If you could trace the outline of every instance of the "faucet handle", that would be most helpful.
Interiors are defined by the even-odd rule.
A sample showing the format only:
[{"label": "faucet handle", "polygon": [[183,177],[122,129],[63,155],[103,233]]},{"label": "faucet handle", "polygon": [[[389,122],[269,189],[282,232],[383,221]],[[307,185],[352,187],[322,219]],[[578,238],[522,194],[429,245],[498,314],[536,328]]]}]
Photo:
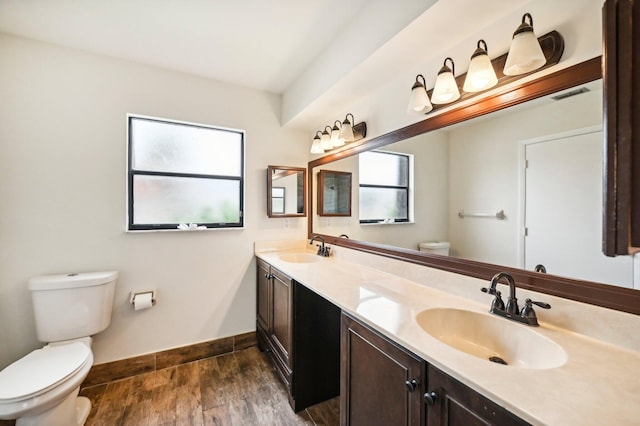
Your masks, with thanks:
[{"label": "faucet handle", "polygon": [[537,317],[532,305],[535,304],[535,305],[545,309],[549,309],[552,307],[548,303],[532,301],[531,299],[527,298],[525,301],[525,305],[522,309],[520,313],[521,317],[526,319],[528,324],[536,326],[538,325]]},{"label": "faucet handle", "polygon": [[543,302],[535,301],[530,300],[532,299],[526,299],[525,302],[526,306],[527,305],[530,303],[540,307],[544,309],[550,309],[551,307],[551,305],[547,303]]},{"label": "faucet handle", "polygon": [[497,310],[504,310],[505,306],[504,302],[501,297],[501,292],[497,290],[494,288],[481,288],[481,291],[495,296],[494,300],[492,302],[491,307],[491,311],[494,312]]}]

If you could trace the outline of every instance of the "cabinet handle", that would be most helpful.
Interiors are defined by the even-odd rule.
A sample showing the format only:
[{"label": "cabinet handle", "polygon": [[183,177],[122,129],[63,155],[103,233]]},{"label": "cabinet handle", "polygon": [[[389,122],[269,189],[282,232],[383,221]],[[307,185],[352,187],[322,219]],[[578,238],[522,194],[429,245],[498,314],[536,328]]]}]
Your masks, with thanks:
[{"label": "cabinet handle", "polygon": [[424,394],[424,398],[425,402],[429,405],[434,405],[437,399],[437,396],[435,392],[431,391]]},{"label": "cabinet handle", "polygon": [[414,379],[410,381],[406,381],[405,384],[409,392],[414,392],[417,388],[419,386],[419,382],[416,380]]}]

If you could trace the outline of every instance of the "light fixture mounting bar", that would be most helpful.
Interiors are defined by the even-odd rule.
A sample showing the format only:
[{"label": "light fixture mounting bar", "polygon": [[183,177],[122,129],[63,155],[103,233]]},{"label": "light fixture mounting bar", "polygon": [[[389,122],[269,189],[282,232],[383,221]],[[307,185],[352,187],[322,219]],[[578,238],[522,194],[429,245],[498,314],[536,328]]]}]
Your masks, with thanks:
[{"label": "light fixture mounting bar", "polygon": [[361,122],[353,125],[352,129],[353,129],[354,138],[353,142],[362,139],[366,137],[367,129],[366,122]]}]

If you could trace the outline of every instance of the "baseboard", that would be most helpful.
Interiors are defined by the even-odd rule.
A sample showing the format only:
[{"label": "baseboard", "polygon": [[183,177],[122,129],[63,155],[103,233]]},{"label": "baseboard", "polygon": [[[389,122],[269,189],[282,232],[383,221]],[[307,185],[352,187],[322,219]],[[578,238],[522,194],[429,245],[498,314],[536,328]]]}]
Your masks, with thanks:
[{"label": "baseboard", "polygon": [[96,365],[92,367],[81,387],[88,387],[98,385],[125,378],[211,357],[221,355],[248,348],[257,345],[256,332],[250,332],[214,340],[154,353]]}]

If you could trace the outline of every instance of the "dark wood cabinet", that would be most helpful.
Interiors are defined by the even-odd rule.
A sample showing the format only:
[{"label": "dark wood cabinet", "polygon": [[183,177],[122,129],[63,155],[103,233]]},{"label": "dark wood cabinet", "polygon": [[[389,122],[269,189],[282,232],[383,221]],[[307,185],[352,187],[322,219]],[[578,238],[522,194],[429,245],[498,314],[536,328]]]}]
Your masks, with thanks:
[{"label": "dark wood cabinet", "polygon": [[341,424],[354,426],[365,425],[422,425],[424,420],[424,405],[423,398],[424,390],[425,362],[419,358],[343,312],[342,318],[341,411]]},{"label": "dark wood cabinet", "polygon": [[257,289],[256,316],[257,334],[259,347],[269,355],[273,362],[280,377],[289,391],[291,390],[292,374],[292,360],[290,356],[292,349],[292,326],[293,320],[291,308],[292,303],[291,278],[262,260],[258,259],[257,264]]},{"label": "dark wood cabinet", "polygon": [[292,315],[292,303],[293,294],[291,278],[276,269],[271,267],[272,287],[272,325],[270,337],[273,343],[274,347],[282,361],[289,370],[292,368],[292,360],[290,355],[292,351],[292,330],[293,326]]},{"label": "dark wood cabinet", "polygon": [[258,258],[257,263],[257,279],[256,324],[259,348],[268,354],[287,389],[290,404],[295,412],[338,395],[340,390],[340,309],[317,294],[298,283],[282,272]]},{"label": "dark wood cabinet", "polygon": [[428,368],[427,389],[425,396],[427,418],[426,425],[431,426],[485,426],[489,425],[504,426],[521,426],[529,424],[470,388],[429,364]]},{"label": "dark wood cabinet", "polygon": [[640,112],[640,42],[640,5],[638,1],[630,0],[605,0],[603,7],[603,63],[604,121],[605,149],[604,178],[605,191],[604,198],[603,251],[608,256],[632,254],[640,250],[640,172]]},{"label": "dark wood cabinet", "polygon": [[383,425],[469,426],[521,426],[529,424],[472,389],[439,370],[356,319],[343,312],[342,316],[341,413],[341,424],[353,426],[378,424]]}]

